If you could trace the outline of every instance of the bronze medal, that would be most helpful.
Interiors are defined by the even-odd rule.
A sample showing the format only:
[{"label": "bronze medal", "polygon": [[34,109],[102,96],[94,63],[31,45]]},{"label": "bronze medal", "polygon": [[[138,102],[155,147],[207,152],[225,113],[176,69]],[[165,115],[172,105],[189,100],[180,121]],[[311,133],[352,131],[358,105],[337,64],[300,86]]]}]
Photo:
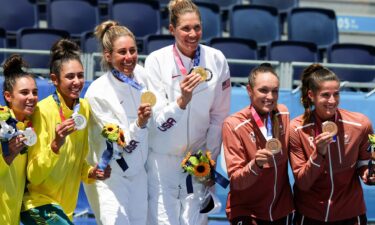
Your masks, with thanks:
[{"label": "bronze medal", "polygon": [[277,139],[276,138],[273,138],[269,139],[266,143],[265,149],[266,147],[266,149],[271,151],[274,154],[276,154],[280,152],[282,147],[282,146],[281,142]]},{"label": "bronze medal", "polygon": [[150,91],[145,91],[147,92],[143,92],[141,96],[141,103],[149,103],[151,106],[152,108],[156,103],[156,96]]},{"label": "bronze medal", "polygon": [[326,122],[322,123],[322,131],[324,132],[328,132],[333,136],[337,134],[338,130],[337,126],[334,122],[328,121],[324,121]]}]

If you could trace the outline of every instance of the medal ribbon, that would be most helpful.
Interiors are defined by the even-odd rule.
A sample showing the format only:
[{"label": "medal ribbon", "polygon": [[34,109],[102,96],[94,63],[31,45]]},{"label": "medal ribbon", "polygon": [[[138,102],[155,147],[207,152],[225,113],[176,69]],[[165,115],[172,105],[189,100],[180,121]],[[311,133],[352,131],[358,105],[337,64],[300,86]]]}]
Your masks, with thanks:
[{"label": "medal ribbon", "polygon": [[[53,94],[53,98],[58,106],[59,108],[59,112],[62,123],[66,119],[63,113],[62,106],[61,108],[61,103],[58,97],[57,92],[56,90]],[[73,110],[73,114],[78,114],[80,107],[79,99],[75,100],[75,102],[78,102],[74,105]]]},{"label": "medal ribbon", "polygon": [[[174,57],[179,69],[182,74],[183,75],[187,75],[187,70],[184,66],[182,62],[182,60],[180,56],[177,51],[176,46],[174,43],[173,47],[173,51]],[[200,45],[198,45],[193,61],[193,67],[199,66],[200,60]]]},{"label": "medal ribbon", "polygon": [[136,80],[132,79],[124,74],[124,73],[118,71],[114,69],[111,70],[113,71],[111,71],[114,76],[121,81],[140,91],[143,89],[143,86],[135,81]]},{"label": "medal ribbon", "polygon": [[271,118],[270,113],[268,113],[267,124],[267,128],[265,127],[263,122],[262,121],[260,117],[256,111],[252,105],[251,110],[252,115],[257,125],[261,131],[266,140],[268,140],[272,138],[273,137],[272,132],[272,122]]}]

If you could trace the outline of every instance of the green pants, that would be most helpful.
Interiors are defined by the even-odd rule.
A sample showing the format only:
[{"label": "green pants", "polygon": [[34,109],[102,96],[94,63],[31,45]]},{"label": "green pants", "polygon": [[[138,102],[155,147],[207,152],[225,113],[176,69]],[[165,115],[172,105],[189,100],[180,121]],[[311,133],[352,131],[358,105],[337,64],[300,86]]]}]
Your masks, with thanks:
[{"label": "green pants", "polygon": [[68,217],[64,212],[60,206],[51,204],[47,204],[49,205],[45,205],[28,210],[21,213],[21,222],[25,225],[73,225],[73,224]]}]

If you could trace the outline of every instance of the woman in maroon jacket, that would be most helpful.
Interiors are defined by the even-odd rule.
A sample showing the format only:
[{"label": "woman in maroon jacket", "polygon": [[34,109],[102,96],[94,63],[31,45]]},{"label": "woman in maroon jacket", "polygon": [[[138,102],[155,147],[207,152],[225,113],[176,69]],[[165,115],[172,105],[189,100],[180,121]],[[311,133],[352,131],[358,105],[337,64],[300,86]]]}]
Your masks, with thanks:
[{"label": "woman in maroon jacket", "polygon": [[288,157],[289,125],[289,111],[284,105],[277,104],[279,87],[279,80],[275,72],[269,64],[262,64],[251,71],[247,88],[251,101],[251,105],[228,117],[224,122],[222,131],[224,150],[228,174],[230,179],[230,191],[228,197],[226,209],[227,215],[232,225],[286,225],[291,224],[291,214],[293,210],[293,199],[287,171]]},{"label": "woman in maroon jacket", "polygon": [[360,178],[366,183],[372,183],[374,178],[369,179],[367,166],[370,154],[367,150],[369,145],[368,136],[373,130],[369,119],[362,114],[338,108],[340,98],[339,94],[340,82],[338,78],[333,72],[318,64],[313,64],[305,69],[302,75],[302,96],[301,101],[305,109],[304,114],[292,120],[290,128],[290,161],[295,179],[294,192],[294,200],[297,212],[294,219],[294,224],[305,225],[333,224],[338,225],[362,225],[367,223],[366,210]]}]

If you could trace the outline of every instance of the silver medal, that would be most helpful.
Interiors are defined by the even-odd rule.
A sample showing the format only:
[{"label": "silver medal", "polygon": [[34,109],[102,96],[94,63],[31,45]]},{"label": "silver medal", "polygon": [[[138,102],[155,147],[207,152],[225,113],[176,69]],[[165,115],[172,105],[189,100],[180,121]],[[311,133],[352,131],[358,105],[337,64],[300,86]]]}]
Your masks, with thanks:
[{"label": "silver medal", "polygon": [[32,128],[29,127],[27,128],[23,131],[22,132],[23,135],[26,139],[23,143],[28,146],[34,146],[32,145],[36,144],[37,140],[37,136],[35,132]]},{"label": "silver medal", "polygon": [[75,123],[75,127],[77,130],[81,130],[85,128],[87,124],[87,120],[86,119],[83,115],[76,113],[77,114],[73,114],[72,117]]}]

